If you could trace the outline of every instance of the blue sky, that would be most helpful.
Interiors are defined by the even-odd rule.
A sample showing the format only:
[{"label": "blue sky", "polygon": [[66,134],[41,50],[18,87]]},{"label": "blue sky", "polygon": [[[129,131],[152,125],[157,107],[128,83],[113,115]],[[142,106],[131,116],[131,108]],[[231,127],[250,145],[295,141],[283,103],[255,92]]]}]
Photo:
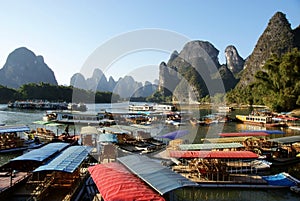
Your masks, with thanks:
[{"label": "blue sky", "polygon": [[[250,55],[259,37],[266,27],[270,18],[278,11],[285,13],[293,29],[300,24],[300,0],[253,0],[249,1],[235,0],[211,0],[207,1],[197,0],[193,1],[165,0],[134,0],[120,1],[112,0],[108,1],[92,0],[81,1],[77,0],[45,0],[41,1],[35,0],[0,0],[0,25],[1,29],[0,36],[0,68],[4,65],[8,54],[17,48],[25,46],[36,54],[43,56],[45,61],[54,72],[58,83],[69,85],[70,79],[73,74],[81,71],[88,58],[100,47],[106,43],[121,35],[139,30],[152,29],[163,30],[173,32],[190,40],[202,40],[211,42],[220,52],[219,57],[220,63],[225,63],[224,50],[229,45],[234,45],[243,59]],[[153,81],[157,76],[157,66],[162,61],[168,61],[170,52],[166,51],[147,50],[138,52],[130,52],[111,62],[109,71],[106,66],[99,66],[104,63],[92,64],[103,69],[106,75],[111,76],[116,80],[121,76],[130,75],[137,75],[136,79]],[[100,60],[107,58],[114,50],[120,48],[115,42],[113,48],[101,55],[96,55]],[[177,45],[178,52],[182,46]]]}]

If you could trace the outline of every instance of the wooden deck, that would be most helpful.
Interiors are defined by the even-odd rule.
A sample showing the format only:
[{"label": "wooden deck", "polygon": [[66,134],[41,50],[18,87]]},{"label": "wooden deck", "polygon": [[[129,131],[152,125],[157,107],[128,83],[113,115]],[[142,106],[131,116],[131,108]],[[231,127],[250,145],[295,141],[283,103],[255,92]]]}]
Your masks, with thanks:
[{"label": "wooden deck", "polygon": [[1,193],[6,190],[27,178],[30,175],[26,172],[22,172],[14,173],[16,174],[12,177],[11,178],[8,172],[5,172],[0,174],[0,193]]}]

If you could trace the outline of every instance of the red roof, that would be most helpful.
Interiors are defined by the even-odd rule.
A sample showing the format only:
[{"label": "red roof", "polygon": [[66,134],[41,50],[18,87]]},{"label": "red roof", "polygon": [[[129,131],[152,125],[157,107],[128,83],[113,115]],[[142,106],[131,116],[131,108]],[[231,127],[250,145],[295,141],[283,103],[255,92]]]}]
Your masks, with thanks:
[{"label": "red roof", "polygon": [[268,134],[264,132],[239,132],[237,133],[220,133],[219,135],[223,137],[234,137],[249,136],[267,136]]},{"label": "red roof", "polygon": [[169,153],[170,157],[177,158],[203,158],[222,159],[245,159],[258,158],[258,155],[250,151],[170,151]]},{"label": "red roof", "polygon": [[101,164],[94,166],[89,167],[88,169],[90,173],[93,180],[102,196],[105,201],[130,201],[134,200],[139,201],[147,201],[151,200],[156,201],[162,201],[166,200],[156,192],[137,177],[131,173],[122,165],[118,163],[109,163],[105,164]]}]

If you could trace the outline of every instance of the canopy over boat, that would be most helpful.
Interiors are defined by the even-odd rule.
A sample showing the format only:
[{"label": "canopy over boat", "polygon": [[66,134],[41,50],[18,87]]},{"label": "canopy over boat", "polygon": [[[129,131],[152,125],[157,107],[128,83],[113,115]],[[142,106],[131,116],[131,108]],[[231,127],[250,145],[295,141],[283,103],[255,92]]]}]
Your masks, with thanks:
[{"label": "canopy over boat", "polygon": [[215,159],[254,159],[258,158],[258,155],[250,151],[182,151],[170,150],[169,155],[170,153],[170,157],[175,158],[196,158]]},{"label": "canopy over boat", "polygon": [[235,148],[243,148],[244,146],[242,144],[238,143],[208,143],[206,144],[180,144],[179,147],[182,150],[205,150],[218,149]]},{"label": "canopy over boat", "polygon": [[39,167],[32,172],[49,171],[60,171],[64,172],[73,173],[86,158],[92,149],[91,147],[83,146],[73,146],[69,147],[48,163]]},{"label": "canopy over boat", "polygon": [[106,164],[101,164],[94,166],[89,167],[88,169],[90,173],[92,178],[96,185],[104,200],[146,200],[161,201],[166,200],[148,186],[141,180],[137,177],[131,173],[122,165],[118,163],[108,163]]},{"label": "canopy over boat", "polygon": [[143,180],[158,192],[162,195],[173,190],[187,186],[197,186],[198,184],[187,179],[179,174],[176,173],[166,167],[161,165],[159,161],[154,160],[142,155],[130,155],[123,157],[117,159],[132,172],[136,175]]}]

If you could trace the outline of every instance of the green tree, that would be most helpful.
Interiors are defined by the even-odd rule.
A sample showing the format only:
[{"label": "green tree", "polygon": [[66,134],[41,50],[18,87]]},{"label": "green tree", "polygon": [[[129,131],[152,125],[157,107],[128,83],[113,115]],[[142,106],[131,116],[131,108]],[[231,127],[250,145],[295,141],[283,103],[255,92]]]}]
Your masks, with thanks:
[{"label": "green tree", "polygon": [[285,54],[280,58],[276,55],[272,55],[272,57],[266,61],[262,71],[258,71],[255,76],[257,81],[253,84],[253,97],[259,98],[257,97],[260,96],[263,103],[272,109],[279,112],[282,111],[288,111],[300,106],[300,53],[297,49],[293,49],[292,51]]}]

